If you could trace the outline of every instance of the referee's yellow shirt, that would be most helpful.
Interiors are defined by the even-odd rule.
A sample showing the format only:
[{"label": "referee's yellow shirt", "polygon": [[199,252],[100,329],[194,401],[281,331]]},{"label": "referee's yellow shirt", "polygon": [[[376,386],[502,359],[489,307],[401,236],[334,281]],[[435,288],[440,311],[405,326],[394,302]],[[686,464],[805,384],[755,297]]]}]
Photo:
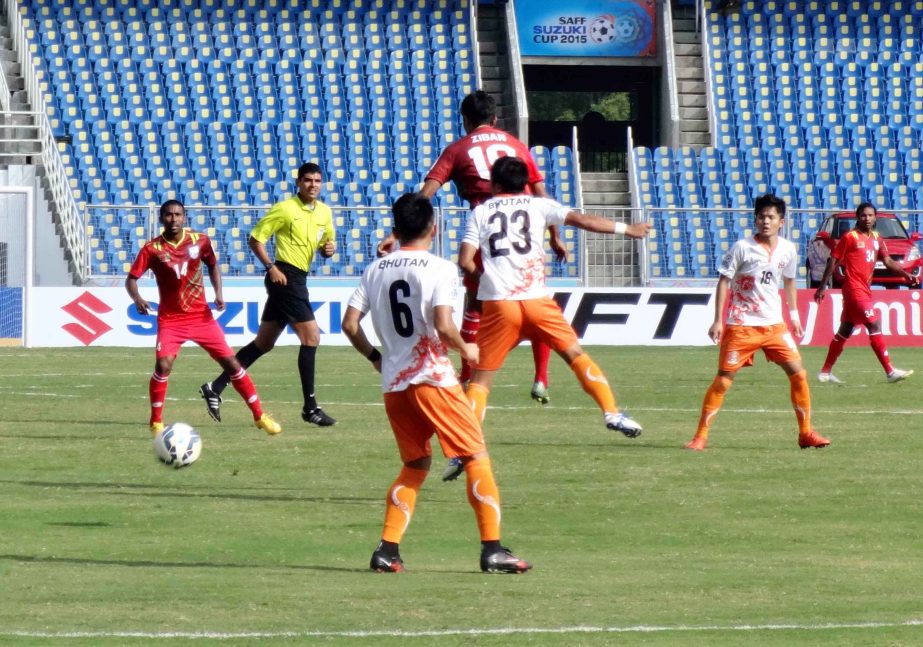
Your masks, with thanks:
[{"label": "referee's yellow shirt", "polygon": [[254,227],[250,236],[264,244],[275,235],[275,260],[285,262],[308,273],[316,250],[328,241],[335,240],[335,233],[331,209],[319,200],[315,200],[313,208],[306,205],[297,194],[289,199],[276,203]]}]

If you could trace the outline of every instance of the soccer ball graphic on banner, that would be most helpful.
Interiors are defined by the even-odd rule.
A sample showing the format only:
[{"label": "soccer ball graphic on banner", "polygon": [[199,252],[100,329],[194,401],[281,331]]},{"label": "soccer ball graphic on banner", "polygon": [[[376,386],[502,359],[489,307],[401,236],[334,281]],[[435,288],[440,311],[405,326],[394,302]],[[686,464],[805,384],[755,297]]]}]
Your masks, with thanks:
[{"label": "soccer ball graphic on banner", "polygon": [[596,43],[601,44],[611,42],[615,37],[615,32],[616,28],[615,21],[615,16],[609,15],[600,15],[591,22],[589,28],[589,35],[591,40]]},{"label": "soccer ball graphic on banner", "polygon": [[201,438],[194,428],[184,423],[178,422],[168,426],[154,437],[153,444],[154,452],[158,459],[167,465],[172,466],[178,469],[192,464],[199,458],[202,446]]}]

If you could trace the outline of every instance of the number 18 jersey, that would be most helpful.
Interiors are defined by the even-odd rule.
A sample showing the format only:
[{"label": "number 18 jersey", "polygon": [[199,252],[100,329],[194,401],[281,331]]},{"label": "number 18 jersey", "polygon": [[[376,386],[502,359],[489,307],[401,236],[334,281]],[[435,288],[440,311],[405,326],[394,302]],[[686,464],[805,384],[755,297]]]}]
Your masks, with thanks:
[{"label": "number 18 jersey", "polygon": [[445,388],[458,384],[447,348],[436,332],[433,309],[437,306],[456,306],[458,301],[458,272],[455,265],[424,250],[402,248],[372,262],[363,274],[360,284],[351,297],[348,305],[364,313],[369,313],[375,332],[382,344],[382,388],[384,392],[402,391],[412,384],[428,384]]},{"label": "number 18 jersey", "polygon": [[548,296],[545,284],[545,263],[544,240],[545,230],[552,225],[562,225],[570,209],[550,199],[520,194],[497,196],[478,206],[469,214],[463,241],[480,249],[484,271],[479,284],[478,299],[487,301],[536,299]]},{"label": "number 18 jersey", "polygon": [[779,237],[775,248],[771,250],[753,237],[737,241],[724,257],[718,269],[719,274],[729,279],[729,305],[726,321],[728,325],[769,326],[784,322],[781,306],[780,280],[784,278],[794,279],[798,269],[798,253],[796,247],[786,239]]}]

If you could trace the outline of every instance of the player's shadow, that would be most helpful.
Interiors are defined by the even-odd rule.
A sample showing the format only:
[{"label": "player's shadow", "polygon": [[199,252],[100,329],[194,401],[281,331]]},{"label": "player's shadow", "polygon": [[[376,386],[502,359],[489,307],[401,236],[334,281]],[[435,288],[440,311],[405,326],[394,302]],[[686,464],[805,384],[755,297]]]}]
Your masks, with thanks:
[{"label": "player's shadow", "polygon": [[359,505],[380,504],[380,497],[367,497],[321,496],[311,497],[300,495],[272,494],[253,494],[199,491],[179,491],[173,486],[160,486],[153,484],[55,482],[35,481],[0,480],[0,483],[45,488],[55,488],[79,490],[84,489],[100,490],[104,493],[125,496],[157,497],[174,499],[181,498],[215,499],[266,502],[333,503],[355,504]]},{"label": "player's shadow", "polygon": [[357,572],[367,572],[369,569],[359,568],[333,567],[324,565],[294,564],[219,563],[211,562],[180,562],[141,560],[93,559],[88,558],[43,556],[8,554],[0,554],[0,561],[5,560],[26,563],[60,564],[114,566],[137,568],[204,568],[227,569],[275,569],[288,570],[350,573]]}]

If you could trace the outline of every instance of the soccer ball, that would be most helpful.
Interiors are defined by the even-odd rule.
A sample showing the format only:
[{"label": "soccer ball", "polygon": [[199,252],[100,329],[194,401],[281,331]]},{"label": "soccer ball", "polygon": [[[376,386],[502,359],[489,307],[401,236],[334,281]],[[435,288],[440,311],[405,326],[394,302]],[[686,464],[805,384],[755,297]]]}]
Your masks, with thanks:
[{"label": "soccer ball", "polygon": [[608,43],[614,39],[616,32],[615,17],[611,15],[600,15],[592,21],[589,27],[589,34],[592,41],[598,44]]},{"label": "soccer ball", "polygon": [[201,438],[194,428],[187,424],[178,422],[168,426],[154,438],[153,443],[154,452],[158,459],[164,463],[178,469],[192,464],[198,459],[201,452],[202,444]]}]

